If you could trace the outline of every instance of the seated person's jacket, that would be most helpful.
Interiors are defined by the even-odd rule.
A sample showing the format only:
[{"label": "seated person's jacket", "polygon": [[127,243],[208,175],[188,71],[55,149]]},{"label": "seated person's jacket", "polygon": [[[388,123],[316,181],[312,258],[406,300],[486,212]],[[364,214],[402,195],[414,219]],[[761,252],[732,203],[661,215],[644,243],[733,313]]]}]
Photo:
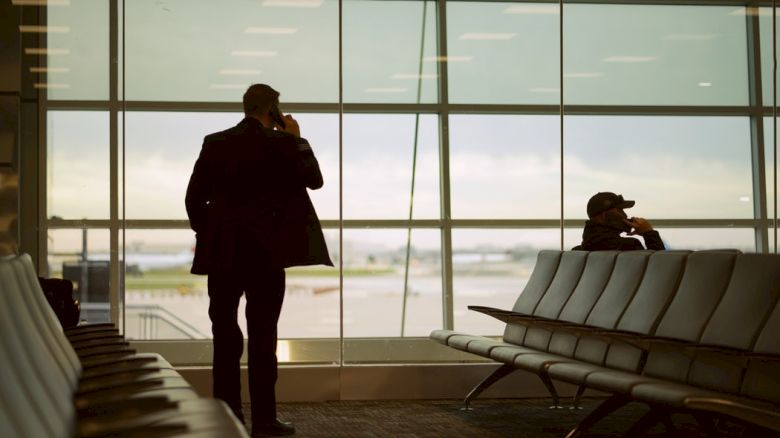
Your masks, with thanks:
[{"label": "seated person's jacket", "polygon": [[[583,231],[583,239],[582,244],[572,248],[575,250],[598,251],[603,250],[619,250],[623,251],[632,250],[643,250],[645,249],[640,240],[634,238],[621,236],[620,231],[606,225],[600,224],[594,221],[588,220]],[[665,250],[665,246],[658,232],[654,230],[650,230],[642,235],[649,250]]]}]

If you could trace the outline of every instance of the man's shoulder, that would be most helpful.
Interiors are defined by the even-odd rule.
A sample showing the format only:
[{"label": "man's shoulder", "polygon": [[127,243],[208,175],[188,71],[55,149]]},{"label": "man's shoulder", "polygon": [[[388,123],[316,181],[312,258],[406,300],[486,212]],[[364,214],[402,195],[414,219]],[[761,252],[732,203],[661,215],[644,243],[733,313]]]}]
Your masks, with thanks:
[{"label": "man's shoulder", "polygon": [[208,134],[204,138],[204,146],[207,145],[224,141],[234,135],[236,135],[232,131],[236,128],[234,127],[228,129]]}]

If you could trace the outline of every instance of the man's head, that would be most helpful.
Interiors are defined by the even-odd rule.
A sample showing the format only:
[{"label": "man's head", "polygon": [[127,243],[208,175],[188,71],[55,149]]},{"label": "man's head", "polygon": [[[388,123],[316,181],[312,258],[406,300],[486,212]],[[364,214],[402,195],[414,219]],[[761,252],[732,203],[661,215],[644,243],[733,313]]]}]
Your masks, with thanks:
[{"label": "man's head", "polygon": [[266,117],[273,106],[278,105],[280,93],[268,85],[264,84],[252,84],[247,90],[243,96],[243,105],[245,116],[254,116],[258,118],[262,118]]},{"label": "man's head", "polygon": [[627,219],[627,215],[623,210],[634,206],[636,201],[630,200],[625,200],[622,195],[618,195],[611,192],[599,192],[591,197],[587,205],[587,212],[590,219],[596,222],[604,224],[623,231],[630,231],[630,225],[625,224],[624,219]]}]

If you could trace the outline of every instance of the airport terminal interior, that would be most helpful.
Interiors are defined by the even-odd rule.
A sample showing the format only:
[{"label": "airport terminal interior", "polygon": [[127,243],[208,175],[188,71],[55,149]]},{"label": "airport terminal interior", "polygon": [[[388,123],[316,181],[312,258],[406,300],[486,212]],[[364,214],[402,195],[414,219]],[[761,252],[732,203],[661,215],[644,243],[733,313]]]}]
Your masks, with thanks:
[{"label": "airport terminal interior", "polygon": [[[765,0],[563,0],[557,1],[389,0],[0,0],[0,256],[0,292],[6,290],[4,262],[42,277],[69,280],[80,306],[80,325],[112,324],[128,349],[163,362],[189,384],[203,403],[211,396],[212,337],[206,277],[190,274],[196,241],[185,210],[185,191],[206,135],[232,127],[243,119],[242,96],[250,84],[267,83],[280,92],[280,110],[295,117],[319,162],[325,185],[310,192],[334,266],[288,267],[284,303],[278,326],[279,417],[294,421],[300,436],[617,436],[636,431],[652,436],[753,436],[780,432],[780,372],[762,372],[754,394],[752,362],[780,371],[780,344],[763,347],[780,295],[777,187],[777,7]],[[586,341],[576,341],[567,355],[554,348],[556,338],[593,336],[605,343],[603,330],[640,331],[628,322],[646,288],[656,288],[675,262],[682,278],[643,335],[678,339],[696,358],[705,354],[690,345],[716,344],[742,360],[735,389],[721,389],[697,379],[697,359],[686,364],[687,374],[667,384],[710,392],[682,397],[681,405],[653,404],[660,396],[627,390],[620,400],[630,402],[590,428],[576,429],[616,396],[609,386],[571,377],[551,364],[586,360]],[[597,192],[614,192],[636,202],[626,214],[646,218],[660,234],[668,254],[625,254],[570,251],[581,242],[588,200]],[[243,436],[230,422],[224,429],[176,429],[168,423],[122,431],[129,436]],[[541,368],[500,359],[507,342],[530,350],[534,330],[548,332]],[[607,310],[607,296],[637,263],[643,266],[620,311]],[[74,419],[53,436],[104,436],[117,431],[81,418]],[[15,412],[4,386],[0,419],[17,436],[35,436]],[[582,267],[554,314],[544,314],[570,265]],[[713,307],[683,298],[690,277],[692,290],[712,281]],[[649,346],[635,371],[640,376],[661,380]],[[712,406],[711,392],[746,401],[744,410]],[[605,263],[611,272],[588,304],[580,301],[599,273]],[[729,333],[753,330],[742,347],[718,334],[722,318]],[[465,396],[489,375],[499,379],[470,400],[470,410],[463,410]],[[687,324],[699,324],[690,336],[672,321],[679,302]],[[590,367],[612,368],[607,350]],[[244,402],[248,403],[246,352],[242,360]],[[633,322],[654,311],[645,303]],[[545,319],[534,326],[520,311]],[[93,341],[65,331],[74,343]],[[184,410],[169,423],[197,415]],[[515,313],[470,310],[473,305]],[[770,298],[748,306],[751,295]],[[511,341],[521,326],[525,341]],[[739,285],[743,298],[728,301]],[[532,307],[522,307],[541,288]]]}]

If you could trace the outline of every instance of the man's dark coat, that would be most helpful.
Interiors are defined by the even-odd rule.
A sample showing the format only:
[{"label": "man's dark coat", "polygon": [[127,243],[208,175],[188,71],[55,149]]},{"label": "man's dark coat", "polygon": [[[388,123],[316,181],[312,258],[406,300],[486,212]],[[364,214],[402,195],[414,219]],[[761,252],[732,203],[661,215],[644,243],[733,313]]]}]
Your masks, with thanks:
[{"label": "man's dark coat", "polygon": [[264,128],[258,120],[246,117],[235,127],[206,136],[200,155],[196,163],[188,186],[185,203],[191,226],[196,233],[196,247],[191,273],[204,275],[217,272],[236,272],[243,266],[252,266],[248,259],[257,254],[257,260],[268,260],[280,267],[322,264],[332,266],[318,219],[306,189],[318,189],[324,184],[317,160],[307,142],[286,133]]}]

